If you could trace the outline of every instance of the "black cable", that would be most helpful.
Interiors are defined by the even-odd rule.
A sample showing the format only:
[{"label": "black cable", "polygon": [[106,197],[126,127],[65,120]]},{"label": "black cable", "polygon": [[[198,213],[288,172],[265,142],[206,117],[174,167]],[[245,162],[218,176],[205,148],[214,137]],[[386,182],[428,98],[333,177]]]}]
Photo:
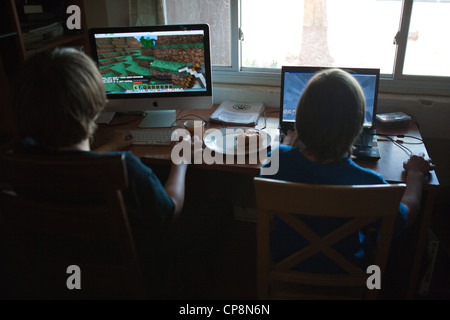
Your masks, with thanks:
[{"label": "black cable", "polygon": [[385,137],[391,141],[395,145],[405,152],[408,156],[410,156],[412,155],[412,151],[408,148],[400,143],[394,140],[391,136],[387,135],[384,135]]},{"label": "black cable", "polygon": [[[206,123],[209,121],[205,120],[201,117],[195,114],[191,113],[189,114],[184,115],[177,119],[178,120],[182,120],[186,118],[184,117],[190,116],[194,116],[200,119]],[[194,120],[192,119],[186,119],[189,120]]]},{"label": "black cable", "polygon": [[392,137],[403,138],[412,138],[421,141],[422,144],[424,141],[423,139],[413,136],[409,135],[399,134],[388,134],[376,133],[375,135],[387,137]]},{"label": "black cable", "polygon": [[402,135],[406,138],[412,138],[420,141],[420,144],[424,143],[424,140],[420,138],[414,136],[408,135]]}]

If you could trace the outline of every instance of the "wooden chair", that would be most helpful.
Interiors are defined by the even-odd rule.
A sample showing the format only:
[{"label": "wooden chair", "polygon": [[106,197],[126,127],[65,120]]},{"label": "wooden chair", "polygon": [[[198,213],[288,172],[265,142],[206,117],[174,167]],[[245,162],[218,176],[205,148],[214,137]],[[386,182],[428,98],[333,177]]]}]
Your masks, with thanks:
[{"label": "wooden chair", "polygon": [[[390,247],[394,223],[398,211],[400,200],[404,192],[405,184],[336,186],[324,185],[312,185],[288,182],[263,178],[254,178],[254,184],[258,211],[257,230],[257,291],[259,299],[376,299],[380,290],[367,288],[366,281],[370,275],[335,250],[331,245],[381,218],[381,228],[373,265],[379,266],[382,279]],[[271,231],[271,214],[279,217],[309,242],[309,245],[277,263],[273,263],[269,243],[269,235]],[[319,253],[323,253],[346,272],[345,274],[330,274],[302,272],[292,269],[307,258]],[[344,217],[350,219],[344,225],[321,237],[301,220],[302,215],[311,215],[323,217]]]},{"label": "wooden chair", "polygon": [[[134,244],[121,192],[127,185],[127,173],[123,155],[94,157],[84,156],[29,156],[8,154],[0,156],[0,247],[2,256],[0,261],[1,295],[6,298],[23,299],[134,299],[144,297],[144,288]],[[76,273],[67,268],[73,265],[79,266],[81,289],[68,289],[66,282],[76,283]]]}]

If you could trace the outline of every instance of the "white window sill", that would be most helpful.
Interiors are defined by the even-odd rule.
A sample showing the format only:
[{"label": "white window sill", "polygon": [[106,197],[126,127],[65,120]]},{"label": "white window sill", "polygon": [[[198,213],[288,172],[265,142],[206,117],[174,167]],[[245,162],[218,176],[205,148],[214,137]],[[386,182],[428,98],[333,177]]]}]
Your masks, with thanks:
[{"label": "white window sill", "polygon": [[[413,80],[395,80],[382,77],[380,78],[379,91],[381,93],[408,94],[417,94],[439,96],[445,96],[450,97],[450,79],[445,79],[441,81],[432,80],[425,77],[417,77]],[[247,71],[243,72],[220,70],[214,70],[212,75],[214,85],[220,84],[233,85],[259,86],[280,87],[281,79],[279,71],[275,70],[257,72],[253,71]]]}]

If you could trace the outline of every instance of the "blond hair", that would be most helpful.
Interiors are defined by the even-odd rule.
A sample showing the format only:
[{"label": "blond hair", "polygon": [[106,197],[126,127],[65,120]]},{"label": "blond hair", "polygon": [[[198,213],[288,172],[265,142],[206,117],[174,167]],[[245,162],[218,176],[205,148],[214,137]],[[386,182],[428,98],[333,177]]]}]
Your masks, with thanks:
[{"label": "blond hair", "polygon": [[354,142],[362,130],[365,111],[365,97],[360,85],[350,74],[340,69],[323,69],[311,78],[299,101],[296,116],[296,128],[298,135],[297,140],[301,142],[309,153],[313,155],[320,162],[332,160],[339,161],[345,155],[351,156]]},{"label": "blond hair", "polygon": [[52,148],[69,147],[78,143],[91,136],[96,129],[95,118],[102,110],[107,102],[101,74],[93,61],[81,51],[71,48],[57,48],[51,50],[40,52],[30,57],[25,63],[15,86],[15,92],[13,101],[17,118],[20,133],[23,138],[32,138],[41,145]]}]

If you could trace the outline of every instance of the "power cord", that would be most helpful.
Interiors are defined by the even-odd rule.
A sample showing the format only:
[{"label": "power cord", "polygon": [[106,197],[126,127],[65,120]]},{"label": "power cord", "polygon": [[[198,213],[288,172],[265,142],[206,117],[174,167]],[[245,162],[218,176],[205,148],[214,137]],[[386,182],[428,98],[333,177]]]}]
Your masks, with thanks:
[{"label": "power cord", "polygon": [[[403,151],[409,156],[410,156],[414,153],[409,149],[403,144],[422,144],[424,143],[423,139],[414,136],[401,134],[386,134],[378,133],[375,135],[385,137],[390,140],[393,144],[400,148]],[[416,143],[403,141],[404,140],[395,140],[393,137],[401,139],[408,138],[419,140],[421,142]]]}]

